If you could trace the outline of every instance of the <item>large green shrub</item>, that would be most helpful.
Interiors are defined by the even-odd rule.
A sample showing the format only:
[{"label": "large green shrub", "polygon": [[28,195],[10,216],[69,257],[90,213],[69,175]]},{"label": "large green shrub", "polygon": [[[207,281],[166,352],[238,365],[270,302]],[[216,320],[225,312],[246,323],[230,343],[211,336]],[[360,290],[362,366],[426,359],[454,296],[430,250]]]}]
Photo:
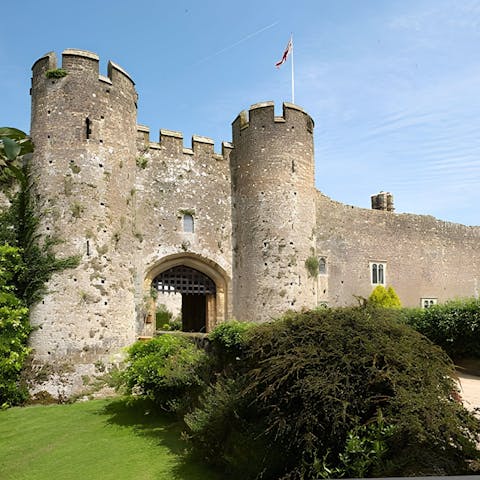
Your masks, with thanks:
[{"label": "large green shrub", "polygon": [[0,181],[2,186],[10,184],[9,179],[13,178],[22,181],[26,178],[22,170],[24,165],[24,161],[28,159],[33,151],[33,144],[30,139],[23,131],[9,127],[0,127]]},{"label": "large green shrub", "polygon": [[187,436],[194,447],[194,452],[198,456],[223,472],[226,478],[247,480],[257,478],[262,471],[264,452],[269,451],[270,460],[275,457],[276,462],[281,462],[282,451],[274,447],[269,450],[268,438],[264,433],[265,423],[253,408],[248,407],[252,397],[244,394],[244,380],[242,376],[233,374],[228,376],[222,375],[213,383],[208,386],[200,399],[200,406],[184,416],[184,420],[187,427]]},{"label": "large green shrub", "polygon": [[[38,232],[38,226],[39,222],[38,211],[35,207],[32,192],[32,179],[27,165],[33,151],[33,145],[30,138],[21,130],[3,126],[0,130],[0,188],[8,197],[10,204],[8,208],[4,208],[0,213],[0,245],[7,244],[18,248],[20,254],[19,261],[23,267],[16,270],[12,282],[15,287],[16,294],[29,306],[40,300],[45,293],[46,285],[53,273],[69,268],[77,267],[79,261],[79,257],[73,257],[57,259],[52,248],[61,241],[48,236],[41,241]],[[16,183],[11,190],[12,177]]]},{"label": "large green shrub", "polygon": [[182,410],[198,394],[205,383],[205,372],[208,361],[206,353],[186,338],[178,335],[170,334],[165,334],[146,341],[138,341],[128,349],[128,365],[122,376],[123,383],[127,388],[128,392],[143,395],[155,401],[161,408],[172,412]]},{"label": "large green shrub", "polygon": [[448,474],[468,472],[468,460],[478,457],[475,446],[480,430],[478,421],[455,400],[454,370],[450,359],[437,347],[407,326],[387,318],[388,310],[360,308],[322,310],[289,315],[273,323],[259,326],[250,332],[244,361],[239,362],[237,373],[230,381],[222,379],[203,396],[199,407],[185,418],[193,445],[207,459],[221,466],[231,477],[277,479],[309,479],[332,476]]},{"label": "large green shrub", "polygon": [[18,295],[30,306],[39,301],[46,292],[46,285],[53,273],[78,266],[79,257],[57,258],[52,247],[62,242],[58,239],[47,237],[40,241],[38,230],[39,218],[35,212],[31,191],[28,169],[24,168],[22,172],[25,177],[20,182],[19,188],[10,198],[10,207],[0,214],[0,244],[5,243],[19,248],[23,268],[17,272],[13,280]]},{"label": "large green shrub", "polygon": [[28,310],[24,302],[16,296],[12,278],[22,269],[21,255],[18,248],[2,245],[0,249],[0,406],[4,407],[13,404],[21,403],[27,398],[26,390],[20,385],[19,376],[25,360],[30,351],[27,345],[27,341],[31,330],[28,319]]},{"label": "large green shrub", "polygon": [[441,347],[453,358],[459,359],[469,357],[480,358],[480,299],[466,299],[450,301],[444,304],[435,305],[425,309],[403,309],[402,314],[407,323]]}]

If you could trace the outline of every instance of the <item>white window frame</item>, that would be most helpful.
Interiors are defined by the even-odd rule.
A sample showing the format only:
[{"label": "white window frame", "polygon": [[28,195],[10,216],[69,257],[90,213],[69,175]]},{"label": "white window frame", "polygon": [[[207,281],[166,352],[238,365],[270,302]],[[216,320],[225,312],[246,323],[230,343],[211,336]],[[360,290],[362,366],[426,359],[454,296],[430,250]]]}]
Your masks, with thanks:
[{"label": "white window frame", "polygon": [[[370,281],[373,286],[381,285],[385,286],[387,283],[386,276],[387,268],[387,263],[384,261],[372,261],[370,262],[369,263]],[[378,281],[379,271],[380,271],[379,267],[381,267],[383,279],[382,283]],[[374,269],[376,269],[376,273],[377,277],[376,281],[374,283]]]},{"label": "white window frame", "polygon": [[438,299],[434,297],[422,297],[420,300],[420,305],[422,309],[430,308],[431,306],[439,304],[438,303]]}]

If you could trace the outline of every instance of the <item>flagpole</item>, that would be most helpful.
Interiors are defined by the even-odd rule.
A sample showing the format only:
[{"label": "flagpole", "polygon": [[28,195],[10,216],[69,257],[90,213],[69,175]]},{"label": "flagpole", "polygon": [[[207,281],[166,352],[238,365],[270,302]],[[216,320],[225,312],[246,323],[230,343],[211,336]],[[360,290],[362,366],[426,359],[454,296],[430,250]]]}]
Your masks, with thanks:
[{"label": "flagpole", "polygon": [[293,37],[293,33],[291,36],[292,53],[291,58],[291,78],[292,98],[292,104],[296,103],[295,102],[294,91],[294,52]]}]

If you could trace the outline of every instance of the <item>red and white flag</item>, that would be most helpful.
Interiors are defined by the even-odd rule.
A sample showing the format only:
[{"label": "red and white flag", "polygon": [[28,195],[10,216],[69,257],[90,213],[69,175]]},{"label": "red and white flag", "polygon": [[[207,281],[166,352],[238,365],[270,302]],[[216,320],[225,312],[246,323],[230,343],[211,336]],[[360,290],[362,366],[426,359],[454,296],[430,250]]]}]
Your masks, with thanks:
[{"label": "red and white flag", "polygon": [[293,46],[292,37],[291,37],[283,53],[281,60],[276,63],[274,67],[278,68],[284,63],[285,63],[289,55],[292,51],[293,50]]}]

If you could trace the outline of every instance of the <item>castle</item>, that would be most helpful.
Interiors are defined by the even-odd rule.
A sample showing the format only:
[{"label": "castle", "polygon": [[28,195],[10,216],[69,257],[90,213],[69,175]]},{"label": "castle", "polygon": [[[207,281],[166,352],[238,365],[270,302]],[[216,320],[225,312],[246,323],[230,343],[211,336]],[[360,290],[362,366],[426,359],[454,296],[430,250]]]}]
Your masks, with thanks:
[{"label": "castle", "polygon": [[184,331],[209,331],[216,325],[229,319],[264,322],[290,309],[312,308],[322,304],[337,306],[355,303],[355,296],[368,297],[375,285],[393,285],[404,305],[426,306],[455,297],[478,296],[480,273],[480,228],[443,222],[432,217],[394,213],[391,195],[382,193],[372,197],[372,211],[335,202],[314,188],[313,120],[303,109],[285,102],[282,116],[275,116],[272,102],[258,103],[234,119],[232,143],[223,143],[220,155],[209,138],[195,136],[187,148],[180,132],[161,130],[159,142],[151,140],[149,128],[136,124],[137,96],[132,78],[119,66],[109,61],[107,77],[99,74],[99,57],[91,52],[69,49],[62,53],[62,77],[46,73],[59,68],[54,52],[44,56],[33,64],[31,134],[36,148],[32,159],[35,200],[40,216],[40,234],[61,239],[61,256],[79,255],[79,267],[55,274],[48,286],[48,294],[31,310],[31,322],[38,327],[31,336],[35,365],[46,366],[49,378],[37,387],[58,396],[82,390],[82,379],[100,370],[124,347],[155,332],[155,295],[180,297]]}]

